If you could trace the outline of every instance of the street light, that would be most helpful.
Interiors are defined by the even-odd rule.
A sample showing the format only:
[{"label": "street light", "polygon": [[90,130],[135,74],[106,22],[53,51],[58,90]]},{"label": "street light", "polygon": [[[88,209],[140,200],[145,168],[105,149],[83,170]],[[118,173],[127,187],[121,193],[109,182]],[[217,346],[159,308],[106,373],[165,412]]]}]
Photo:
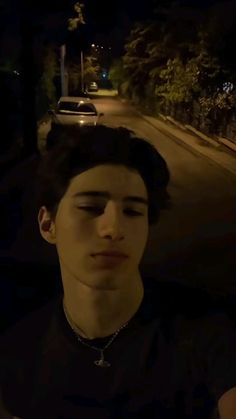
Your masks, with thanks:
[{"label": "street light", "polygon": [[84,90],[84,67],[83,56],[83,52],[81,49],[81,89],[83,93]]},{"label": "street light", "polygon": [[61,82],[61,96],[67,96],[68,94],[68,75],[65,68],[65,62],[66,50],[66,46],[64,43],[60,48],[60,64]]}]

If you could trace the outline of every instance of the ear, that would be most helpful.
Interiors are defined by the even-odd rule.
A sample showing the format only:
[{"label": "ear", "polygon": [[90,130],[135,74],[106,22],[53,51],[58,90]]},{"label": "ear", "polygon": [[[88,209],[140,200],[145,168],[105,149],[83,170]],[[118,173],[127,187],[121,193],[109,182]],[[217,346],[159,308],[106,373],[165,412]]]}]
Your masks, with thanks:
[{"label": "ear", "polygon": [[50,213],[45,206],[44,206],[40,208],[38,215],[38,222],[41,235],[47,242],[51,244],[55,244],[56,242],[56,232],[55,223]]}]

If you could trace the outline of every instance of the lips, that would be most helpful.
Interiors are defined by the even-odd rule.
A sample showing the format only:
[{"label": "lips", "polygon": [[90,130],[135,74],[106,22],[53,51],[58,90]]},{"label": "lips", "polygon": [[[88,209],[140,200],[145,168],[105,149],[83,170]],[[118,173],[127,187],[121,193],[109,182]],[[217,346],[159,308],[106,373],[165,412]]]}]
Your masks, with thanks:
[{"label": "lips", "polygon": [[95,256],[99,256],[97,255],[111,257],[126,258],[129,256],[125,254],[120,252],[112,252],[106,251],[108,252],[99,252],[92,255]]},{"label": "lips", "polygon": [[112,252],[101,252],[97,253],[92,255],[92,256],[94,260],[95,266],[98,269],[114,269],[120,267],[118,266],[123,266],[123,262],[124,264],[128,257],[129,256],[122,253]]}]

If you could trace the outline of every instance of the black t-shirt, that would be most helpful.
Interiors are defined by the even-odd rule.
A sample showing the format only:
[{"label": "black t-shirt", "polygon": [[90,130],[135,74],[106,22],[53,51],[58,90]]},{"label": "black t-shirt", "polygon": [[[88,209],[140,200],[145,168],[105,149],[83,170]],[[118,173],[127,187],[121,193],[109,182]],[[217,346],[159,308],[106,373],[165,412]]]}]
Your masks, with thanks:
[{"label": "black t-shirt", "polygon": [[[210,419],[217,406],[217,402],[224,392],[236,386],[236,333],[234,325],[225,313],[217,310],[213,310],[207,296],[198,297],[198,292],[175,283],[160,283],[154,281],[144,281],[145,289],[144,298],[138,310],[126,327],[122,329],[110,346],[104,352],[105,359],[112,365],[107,368],[101,368],[93,363],[100,358],[100,353],[80,343],[66,320],[62,306],[62,295],[58,296],[44,307],[25,318],[5,333],[0,342],[0,387],[4,404],[10,413],[23,419],[191,419]],[[97,347],[104,347],[111,337],[83,341]]]}]

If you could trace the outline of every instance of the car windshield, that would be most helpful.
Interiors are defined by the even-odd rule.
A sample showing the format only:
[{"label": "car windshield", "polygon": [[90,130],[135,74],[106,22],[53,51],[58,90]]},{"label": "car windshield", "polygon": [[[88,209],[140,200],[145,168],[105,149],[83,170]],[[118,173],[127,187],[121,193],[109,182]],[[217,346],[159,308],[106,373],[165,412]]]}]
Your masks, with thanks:
[{"label": "car windshield", "polygon": [[76,102],[68,102],[64,101],[59,103],[59,111],[62,112],[71,112],[81,114],[92,115],[96,115],[97,113],[95,108],[94,105],[90,104],[84,104]]},{"label": "car windshield", "polygon": [[81,104],[80,106],[79,104],[78,111],[79,113],[86,114],[96,115],[97,113],[95,107],[93,105]]},{"label": "car windshield", "polygon": [[59,111],[77,111],[77,110],[79,103],[77,102],[68,102],[64,101],[59,103],[59,108],[58,106]]}]

